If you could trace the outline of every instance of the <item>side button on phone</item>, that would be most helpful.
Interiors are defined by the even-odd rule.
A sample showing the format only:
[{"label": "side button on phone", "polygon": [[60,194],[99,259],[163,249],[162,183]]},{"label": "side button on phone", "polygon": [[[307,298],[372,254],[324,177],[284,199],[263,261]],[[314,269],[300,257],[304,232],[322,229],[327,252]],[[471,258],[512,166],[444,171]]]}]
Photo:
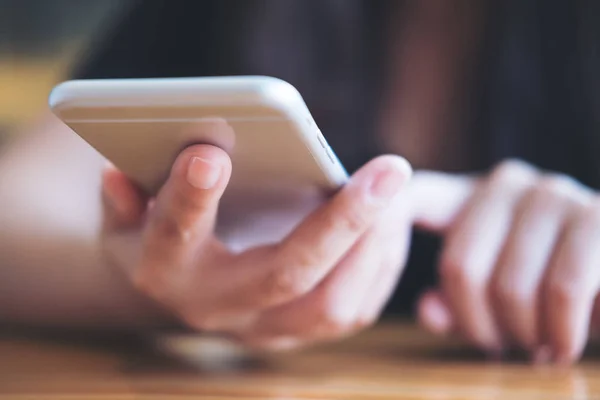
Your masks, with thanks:
[{"label": "side button on phone", "polygon": [[336,163],[335,158],[332,151],[330,146],[326,143],[325,139],[320,130],[318,130],[317,133],[317,137],[320,144],[325,151],[328,157],[333,164],[335,164]]},{"label": "side button on phone", "polygon": [[324,149],[327,149],[328,147],[328,146],[320,130],[318,130],[317,133],[317,137],[319,142]]}]

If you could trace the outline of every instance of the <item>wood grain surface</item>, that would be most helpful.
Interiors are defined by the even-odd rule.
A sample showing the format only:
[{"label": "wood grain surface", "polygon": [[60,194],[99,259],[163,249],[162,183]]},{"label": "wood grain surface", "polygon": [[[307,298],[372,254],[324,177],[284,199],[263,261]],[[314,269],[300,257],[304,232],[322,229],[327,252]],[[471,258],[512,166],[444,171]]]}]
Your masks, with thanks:
[{"label": "wood grain surface", "polygon": [[434,339],[410,324],[386,324],[341,343],[283,355],[248,355],[216,339],[191,337],[160,336],[143,339],[134,336],[94,338],[86,336],[3,334],[0,342],[0,398],[72,399],[77,398],[98,399],[404,399],[600,399],[600,359],[591,354],[575,368],[533,367],[517,357],[503,362],[491,361],[455,342]]}]

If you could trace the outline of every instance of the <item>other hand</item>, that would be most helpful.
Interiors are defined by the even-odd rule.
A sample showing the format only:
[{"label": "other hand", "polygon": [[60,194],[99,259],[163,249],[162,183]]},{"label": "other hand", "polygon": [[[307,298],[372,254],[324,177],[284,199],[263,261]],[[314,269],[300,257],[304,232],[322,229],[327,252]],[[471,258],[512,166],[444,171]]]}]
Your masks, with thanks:
[{"label": "other hand", "polygon": [[578,359],[586,343],[600,283],[600,203],[597,194],[570,177],[542,172],[523,162],[511,161],[501,164],[486,176],[474,178],[424,172],[416,174],[411,189],[415,202],[415,222],[422,228],[441,233],[445,238],[439,264],[440,287],[425,294],[420,301],[419,313],[422,323],[435,332],[443,334],[456,330],[478,347],[496,354],[513,345],[529,351],[535,361],[552,359],[567,364]]}]

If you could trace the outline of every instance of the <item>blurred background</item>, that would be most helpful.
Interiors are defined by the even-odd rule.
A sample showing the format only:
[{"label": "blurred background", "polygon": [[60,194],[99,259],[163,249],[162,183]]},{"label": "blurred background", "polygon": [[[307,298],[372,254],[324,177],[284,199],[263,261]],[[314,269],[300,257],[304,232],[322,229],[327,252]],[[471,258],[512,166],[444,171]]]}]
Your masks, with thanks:
[{"label": "blurred background", "polygon": [[64,78],[74,55],[78,50],[101,26],[105,28],[127,4],[129,0],[0,0],[0,144],[21,124],[34,116],[46,105],[48,94],[54,84]]}]

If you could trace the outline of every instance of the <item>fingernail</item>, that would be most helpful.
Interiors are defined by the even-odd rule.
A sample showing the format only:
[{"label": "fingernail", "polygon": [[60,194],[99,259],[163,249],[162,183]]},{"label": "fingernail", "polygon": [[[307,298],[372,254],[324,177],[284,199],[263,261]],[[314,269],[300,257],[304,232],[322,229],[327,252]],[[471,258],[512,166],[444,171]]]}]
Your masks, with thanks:
[{"label": "fingernail", "polygon": [[401,164],[406,162],[401,161],[386,169],[379,171],[370,183],[368,190],[369,196],[376,202],[388,201],[397,195],[403,187],[407,178],[406,170],[409,168]]},{"label": "fingernail", "polygon": [[213,188],[217,183],[221,174],[221,167],[218,165],[208,160],[198,157],[192,157],[189,164],[187,174],[187,180],[189,184],[196,188],[205,190]]}]

